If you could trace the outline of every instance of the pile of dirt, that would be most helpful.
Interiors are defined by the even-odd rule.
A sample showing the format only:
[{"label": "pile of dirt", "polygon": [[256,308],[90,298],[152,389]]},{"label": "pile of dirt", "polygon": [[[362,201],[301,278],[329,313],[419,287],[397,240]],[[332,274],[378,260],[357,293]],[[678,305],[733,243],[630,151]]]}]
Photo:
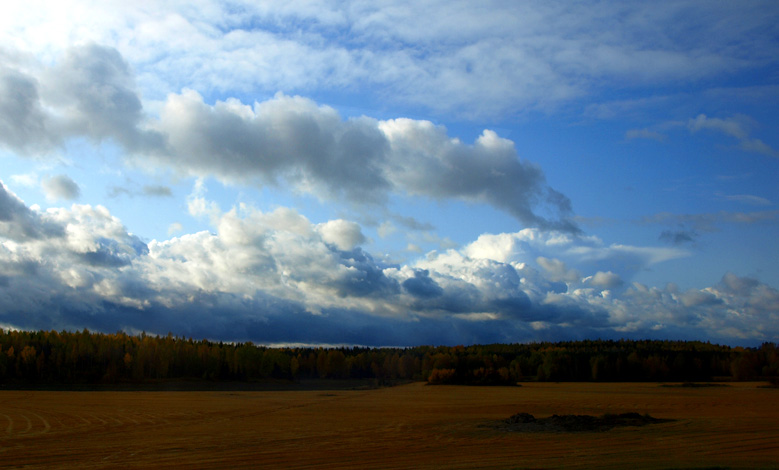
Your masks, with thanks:
[{"label": "pile of dirt", "polygon": [[600,432],[623,426],[640,426],[671,421],[673,420],[653,418],[647,414],[642,415],[636,412],[618,414],[606,414],[599,417],[587,415],[555,415],[545,418],[536,418],[528,413],[518,413],[501,422],[497,427],[506,431],[529,432]]}]

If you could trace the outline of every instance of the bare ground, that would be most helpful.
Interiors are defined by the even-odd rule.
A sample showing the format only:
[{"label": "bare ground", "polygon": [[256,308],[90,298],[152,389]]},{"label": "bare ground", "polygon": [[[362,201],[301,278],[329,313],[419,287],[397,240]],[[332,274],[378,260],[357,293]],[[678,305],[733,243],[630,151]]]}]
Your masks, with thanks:
[{"label": "bare ground", "polygon": [[[528,383],[520,388],[502,388],[445,386],[430,387],[415,383],[391,388],[363,390],[132,392],[0,391],[0,468],[19,468],[393,468],[776,468],[779,461],[779,408],[775,389],[758,388],[756,383],[738,383],[728,387],[698,388],[664,388],[654,384],[570,384]],[[522,411],[538,416],[587,415],[598,416],[634,412],[672,421],[643,426],[616,427],[602,432],[556,433],[507,432],[489,425]]]}]

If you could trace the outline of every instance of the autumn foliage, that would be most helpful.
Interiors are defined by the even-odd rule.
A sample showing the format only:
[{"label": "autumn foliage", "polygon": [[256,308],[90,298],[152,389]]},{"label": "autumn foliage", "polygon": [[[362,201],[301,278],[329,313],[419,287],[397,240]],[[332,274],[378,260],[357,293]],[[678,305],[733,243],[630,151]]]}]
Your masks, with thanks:
[{"label": "autumn foliage", "polygon": [[112,383],[175,379],[197,379],[213,381],[295,380],[300,379],[373,379],[378,383],[402,380],[426,381],[431,384],[508,385],[524,380],[555,381],[682,381],[721,379],[738,380],[774,380],[779,374],[779,348],[774,343],[765,343],[759,348],[737,348],[700,342],[603,340],[554,343],[504,344],[445,347],[383,348],[348,347],[340,348],[270,348],[247,343],[229,343],[164,336],[92,333],[86,330],[75,332],[37,331],[0,331],[0,383],[58,384],[89,383]]}]

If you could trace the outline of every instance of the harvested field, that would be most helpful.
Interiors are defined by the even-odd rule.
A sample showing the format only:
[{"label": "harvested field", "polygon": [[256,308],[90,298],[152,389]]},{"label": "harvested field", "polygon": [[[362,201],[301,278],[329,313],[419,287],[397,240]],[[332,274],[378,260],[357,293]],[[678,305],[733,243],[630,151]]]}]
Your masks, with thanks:
[{"label": "harvested field", "polygon": [[[207,468],[621,468],[776,468],[779,457],[779,412],[777,390],[761,388],[755,383],[737,383],[727,387],[662,387],[657,384],[528,383],[521,387],[492,387],[427,386],[417,383],[391,388],[353,391],[169,392],[72,392],[0,391],[0,468],[149,468],[172,467]],[[507,432],[493,426],[520,411],[541,417],[567,414],[596,416],[634,412],[672,421],[643,426],[617,427],[606,431],[569,433]]]}]

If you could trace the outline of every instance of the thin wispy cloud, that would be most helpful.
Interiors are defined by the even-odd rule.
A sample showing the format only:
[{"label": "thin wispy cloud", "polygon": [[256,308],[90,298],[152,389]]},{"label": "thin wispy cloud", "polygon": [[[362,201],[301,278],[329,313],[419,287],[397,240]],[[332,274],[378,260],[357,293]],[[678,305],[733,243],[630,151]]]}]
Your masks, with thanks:
[{"label": "thin wispy cloud", "polygon": [[722,133],[738,139],[742,149],[751,152],[759,153],[768,156],[779,158],[779,152],[768,145],[759,139],[751,138],[749,130],[751,120],[745,116],[736,116],[724,119],[707,117],[705,114],[700,114],[696,118],[689,121],[688,126],[691,132],[697,132],[703,130],[709,130]]}]

